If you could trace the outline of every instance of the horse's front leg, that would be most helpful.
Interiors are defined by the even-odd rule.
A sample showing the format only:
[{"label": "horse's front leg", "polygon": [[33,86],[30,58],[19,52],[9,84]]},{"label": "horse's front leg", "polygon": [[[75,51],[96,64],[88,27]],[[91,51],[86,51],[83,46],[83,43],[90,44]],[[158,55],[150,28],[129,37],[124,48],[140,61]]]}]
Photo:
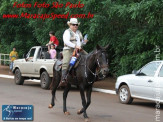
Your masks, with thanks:
[{"label": "horse's front leg", "polygon": [[65,115],[70,115],[70,114],[67,110],[66,101],[68,93],[71,87],[72,86],[68,83],[64,90],[63,97],[63,111]]},{"label": "horse's front leg", "polygon": [[86,109],[88,108],[91,103],[91,97],[92,89],[92,85],[90,85],[87,89],[86,94],[87,98],[87,102]]},{"label": "horse's front leg", "polygon": [[80,93],[82,101],[83,109],[83,115],[86,121],[88,121],[88,117],[86,111],[86,101],[84,91],[84,87],[82,86],[80,86]]},{"label": "horse's front leg", "polygon": [[[86,110],[88,108],[91,102],[91,97],[92,89],[92,85],[90,85],[86,90],[87,101],[86,106]],[[79,113],[77,114],[82,114],[84,112],[84,108],[83,108],[77,112]]]}]

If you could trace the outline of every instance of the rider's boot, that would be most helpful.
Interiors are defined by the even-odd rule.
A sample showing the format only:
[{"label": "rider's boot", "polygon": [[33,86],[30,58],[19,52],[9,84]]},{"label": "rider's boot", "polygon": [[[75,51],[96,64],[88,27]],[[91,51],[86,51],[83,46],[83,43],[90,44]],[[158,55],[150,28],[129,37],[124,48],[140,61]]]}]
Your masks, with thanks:
[{"label": "rider's boot", "polygon": [[65,69],[63,70],[62,71],[62,77],[60,83],[58,87],[67,86],[67,79],[66,78],[67,74],[67,70]]}]

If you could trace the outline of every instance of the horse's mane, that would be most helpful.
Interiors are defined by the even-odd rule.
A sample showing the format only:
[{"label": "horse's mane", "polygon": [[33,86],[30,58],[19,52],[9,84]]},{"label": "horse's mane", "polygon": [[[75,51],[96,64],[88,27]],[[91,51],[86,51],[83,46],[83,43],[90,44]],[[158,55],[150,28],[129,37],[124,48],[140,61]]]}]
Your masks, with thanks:
[{"label": "horse's mane", "polygon": [[85,55],[81,54],[81,59],[87,59],[85,58],[89,57],[94,54],[95,50],[94,50],[89,53]]},{"label": "horse's mane", "polygon": [[95,48],[94,50],[89,53],[86,55],[81,55],[84,57],[88,57],[94,54],[96,50]]}]

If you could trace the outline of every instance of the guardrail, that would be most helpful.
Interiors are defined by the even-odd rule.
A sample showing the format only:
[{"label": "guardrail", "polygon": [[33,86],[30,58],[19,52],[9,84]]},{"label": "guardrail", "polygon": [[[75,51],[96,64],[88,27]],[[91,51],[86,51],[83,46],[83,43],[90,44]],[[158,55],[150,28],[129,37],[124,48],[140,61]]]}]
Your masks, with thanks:
[{"label": "guardrail", "polygon": [[5,65],[10,63],[9,54],[0,53],[0,65],[3,65],[1,64]]}]

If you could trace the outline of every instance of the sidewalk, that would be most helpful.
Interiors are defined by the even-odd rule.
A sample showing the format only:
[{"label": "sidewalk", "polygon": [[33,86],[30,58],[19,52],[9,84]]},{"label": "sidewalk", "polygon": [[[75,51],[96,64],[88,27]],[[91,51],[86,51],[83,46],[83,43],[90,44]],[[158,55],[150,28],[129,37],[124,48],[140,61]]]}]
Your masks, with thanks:
[{"label": "sidewalk", "polygon": [[[115,90],[115,85],[116,79],[112,78],[108,77],[110,78],[106,78],[105,80],[95,82],[93,86],[95,88],[97,88],[109,90]],[[12,75],[13,74],[9,74],[9,66],[4,66],[0,65],[0,74],[8,75]]]},{"label": "sidewalk", "polygon": [[106,78],[105,80],[95,82],[93,86],[94,88],[98,88],[110,90],[115,90],[115,85],[116,79],[109,77],[110,78]]},{"label": "sidewalk", "polygon": [[9,74],[9,66],[4,66],[0,65],[0,74],[8,75],[12,75],[13,74]]}]

